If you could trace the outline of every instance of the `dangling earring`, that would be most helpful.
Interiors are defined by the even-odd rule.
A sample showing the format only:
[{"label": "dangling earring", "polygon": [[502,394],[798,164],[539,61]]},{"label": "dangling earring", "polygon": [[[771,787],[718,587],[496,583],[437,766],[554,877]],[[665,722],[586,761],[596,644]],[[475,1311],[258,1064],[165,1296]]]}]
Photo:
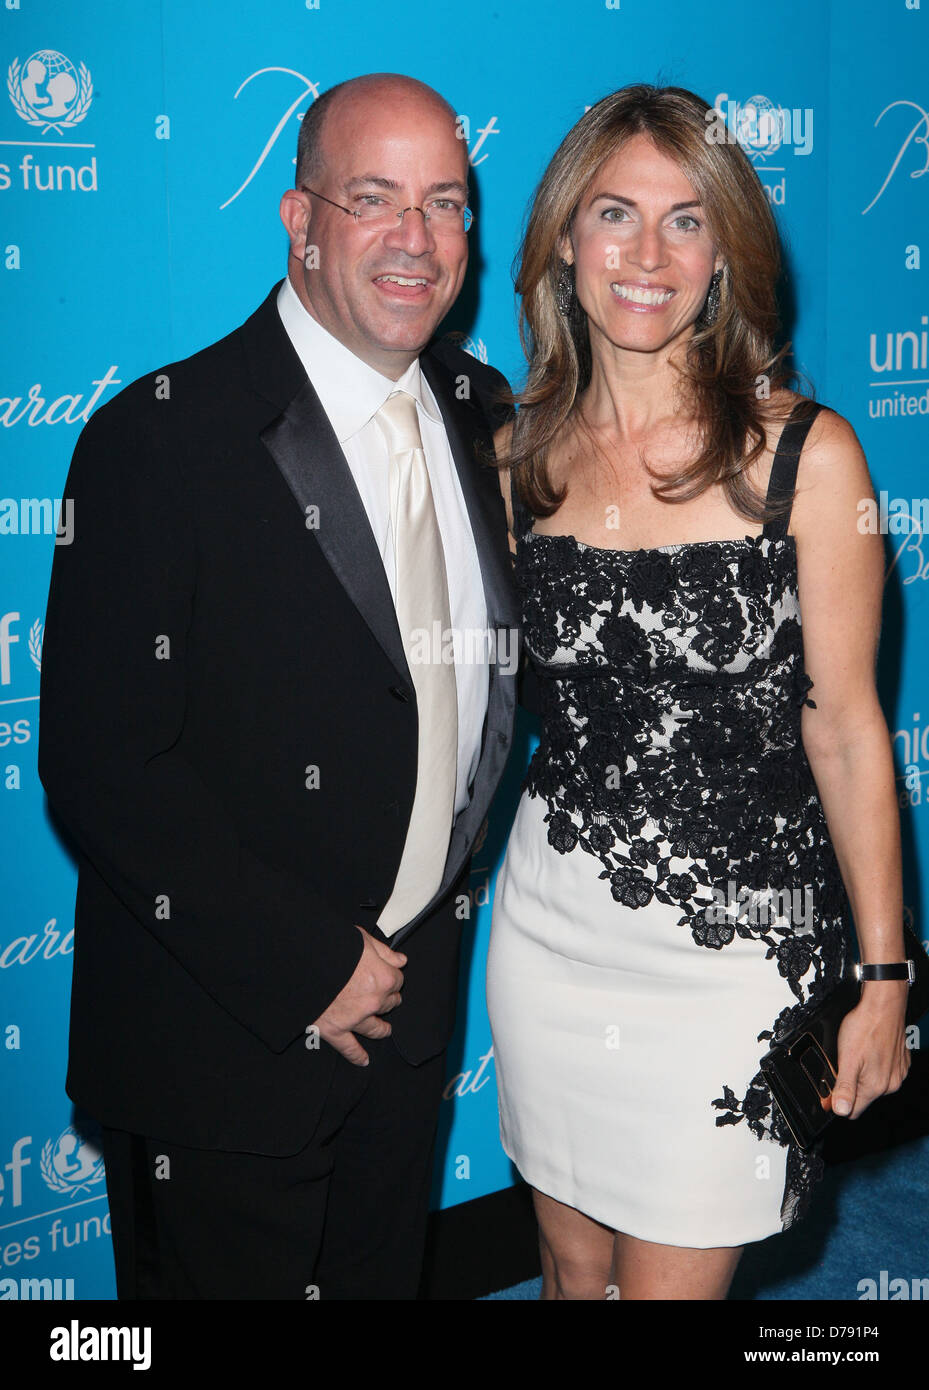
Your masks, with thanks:
[{"label": "dangling earring", "polygon": [[575,280],[575,267],[562,259],[562,267],[556,291],[556,300],[558,308],[561,314],[566,317],[570,314],[574,306],[576,293]]},{"label": "dangling earring", "polygon": [[701,317],[702,325],[711,326],[715,323],[718,316],[720,301],[720,285],[722,277],[722,270],[717,270],[712,277]]}]

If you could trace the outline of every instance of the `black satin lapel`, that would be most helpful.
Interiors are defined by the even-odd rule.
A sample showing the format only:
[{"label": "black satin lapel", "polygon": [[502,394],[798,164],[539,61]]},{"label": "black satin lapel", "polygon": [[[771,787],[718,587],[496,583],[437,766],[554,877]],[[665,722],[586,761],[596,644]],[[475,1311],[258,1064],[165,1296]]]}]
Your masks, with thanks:
[{"label": "black satin lapel", "polygon": [[337,578],[400,675],[412,687],[391,592],[367,514],[350,469],[330,423],[308,379],[283,413],[260,433],[305,517],[308,506],[319,507],[319,526],[309,532],[321,548]]},{"label": "black satin lapel", "polygon": [[448,439],[471,524],[480,564],[490,625],[520,626],[512,587],[510,554],[506,538],[506,527],[495,469],[475,458],[475,446],[479,443],[492,455],[492,437],[480,411],[468,401],[456,399],[454,382],[447,370],[424,353],[420,360],[422,369],[434,394],[445,424]]}]

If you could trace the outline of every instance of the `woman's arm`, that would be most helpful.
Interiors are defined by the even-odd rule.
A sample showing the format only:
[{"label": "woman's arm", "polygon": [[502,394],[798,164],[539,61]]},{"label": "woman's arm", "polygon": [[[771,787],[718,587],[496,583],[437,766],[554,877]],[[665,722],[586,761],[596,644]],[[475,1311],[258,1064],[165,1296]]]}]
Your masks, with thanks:
[{"label": "woman's arm", "polygon": [[[805,664],[814,686],[809,695],[817,707],[802,709],[802,740],[818,789],[854,918],[863,964],[896,962],[904,960],[900,833],[890,736],[877,696],[875,676],[884,576],[882,537],[859,530],[859,502],[874,495],[864,455],[851,425],[831,411],[822,411],[814,423],[801,459],[791,527],[796,539]],[[908,984],[903,980],[863,983],[861,1002],[846,1018],[839,1035],[839,1077],[833,1093],[833,1110],[856,1119],[876,1097],[898,1089],[910,1066],[903,1033]]]}]

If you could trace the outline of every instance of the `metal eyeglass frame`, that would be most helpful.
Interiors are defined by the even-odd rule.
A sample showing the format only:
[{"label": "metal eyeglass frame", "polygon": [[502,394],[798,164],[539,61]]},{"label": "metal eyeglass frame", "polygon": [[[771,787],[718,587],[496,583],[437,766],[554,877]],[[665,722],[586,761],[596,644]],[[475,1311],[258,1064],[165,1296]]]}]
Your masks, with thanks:
[{"label": "metal eyeglass frame", "polygon": [[[312,189],[307,185],[302,183],[298,186],[301,191],[305,191],[342,210],[353,217],[357,223],[360,219],[360,214],[357,210],[349,208],[334,201]],[[474,223],[474,214],[466,204],[462,213],[462,230],[465,235],[469,232]],[[411,205],[397,211],[398,220],[401,225],[405,212],[411,210],[420,211],[424,218],[424,222],[428,225],[430,217],[421,207]]]}]

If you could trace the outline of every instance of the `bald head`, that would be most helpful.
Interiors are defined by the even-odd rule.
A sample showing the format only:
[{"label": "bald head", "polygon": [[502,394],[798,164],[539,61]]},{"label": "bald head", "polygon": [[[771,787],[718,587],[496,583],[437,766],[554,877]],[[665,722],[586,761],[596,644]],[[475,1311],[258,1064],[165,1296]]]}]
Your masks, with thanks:
[{"label": "bald head", "polygon": [[450,122],[454,128],[457,121],[456,113],[449,103],[435,90],[419,80],[400,74],[379,73],[362,75],[337,84],[320,95],[309,107],[301,123],[298,140],[296,184],[306,183],[312,185],[321,175],[325,167],[327,151],[327,131],[337,137],[342,118],[350,113],[354,120],[365,120],[366,113],[383,115],[385,108],[415,107],[422,111],[423,118]]},{"label": "bald head", "polygon": [[380,373],[396,381],[431,338],[460,291],[468,260],[467,216],[469,153],[452,107],[427,84],[396,74],[373,74],[350,80],[326,92],[309,108],[301,126],[296,187],[283,193],[279,210],[290,240],[288,278],[307,312],[347,348]]}]

